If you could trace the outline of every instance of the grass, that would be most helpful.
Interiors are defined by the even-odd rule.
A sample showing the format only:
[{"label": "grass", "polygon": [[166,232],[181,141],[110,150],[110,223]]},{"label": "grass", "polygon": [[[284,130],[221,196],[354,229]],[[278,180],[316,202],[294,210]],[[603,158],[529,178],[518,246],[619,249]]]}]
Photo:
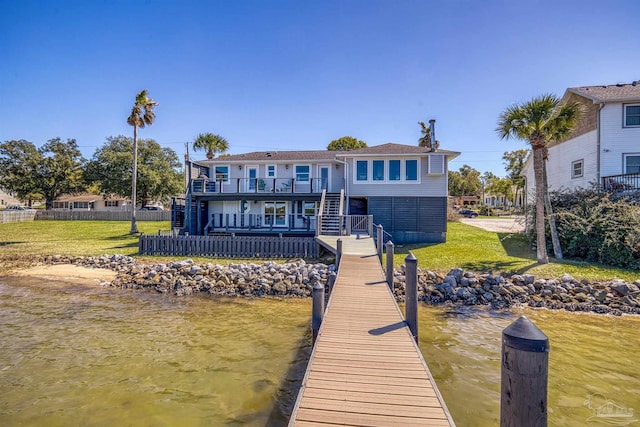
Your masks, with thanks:
[{"label": "grass", "polygon": [[[477,272],[533,274],[537,277],[557,278],[566,272],[578,279],[603,280],[618,278],[632,281],[640,279],[640,272],[615,268],[586,262],[552,260],[548,265],[537,265],[535,253],[521,234],[488,232],[475,227],[457,222],[450,222],[448,226],[447,242],[442,244],[424,245],[406,245],[395,249],[394,264],[398,266],[404,263],[404,259],[410,251],[418,258],[419,268],[444,273],[455,267]],[[129,233],[131,223],[124,221],[33,221],[17,223],[0,224],[0,255],[5,256],[19,256],[27,259],[29,255],[87,255],[122,254],[153,262],[162,262],[186,258],[182,257],[137,257],[138,237]],[[159,230],[169,230],[170,222],[148,222],[140,221],[137,228],[143,233],[155,233]],[[260,260],[218,259],[192,257],[195,261],[222,263],[255,262]]]},{"label": "grass", "polygon": [[536,263],[536,255],[523,235],[508,233],[501,233],[485,231],[473,226],[455,222],[448,222],[447,243],[428,245],[407,245],[395,249],[394,265],[404,264],[404,259],[410,251],[418,258],[418,266],[423,269],[444,273],[455,267],[477,272],[532,274],[538,277],[558,278],[564,273],[571,274],[575,279],[604,280],[619,278],[632,281],[640,279],[640,272],[584,262],[550,259],[550,264],[540,265]]}]

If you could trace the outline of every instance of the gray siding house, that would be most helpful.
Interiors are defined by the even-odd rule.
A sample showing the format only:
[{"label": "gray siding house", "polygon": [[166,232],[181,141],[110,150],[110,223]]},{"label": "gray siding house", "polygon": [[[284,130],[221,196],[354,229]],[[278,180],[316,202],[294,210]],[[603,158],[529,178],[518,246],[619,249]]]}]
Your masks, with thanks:
[{"label": "gray siding house", "polygon": [[389,143],[350,151],[282,151],[260,152],[221,156],[216,159],[188,162],[186,170],[187,192],[184,208],[174,206],[174,226],[192,235],[268,235],[295,236],[341,235],[357,232],[371,232],[372,224],[381,224],[395,243],[445,242],[447,226],[447,163],[461,153],[444,150],[433,150],[423,147]]}]

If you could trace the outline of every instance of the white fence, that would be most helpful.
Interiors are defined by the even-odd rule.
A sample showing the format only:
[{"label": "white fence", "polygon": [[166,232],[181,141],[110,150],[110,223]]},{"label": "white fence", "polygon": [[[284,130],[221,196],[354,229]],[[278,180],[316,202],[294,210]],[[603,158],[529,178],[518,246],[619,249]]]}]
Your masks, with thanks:
[{"label": "white fence", "polygon": [[[131,211],[102,211],[66,210],[45,210],[37,211],[36,220],[89,220],[112,221],[131,221]],[[137,221],[171,221],[171,211],[144,211],[136,211],[136,217]]]},{"label": "white fence", "polygon": [[4,211],[0,211],[0,223],[24,222],[29,221],[34,221],[36,214],[36,210],[24,211]]}]

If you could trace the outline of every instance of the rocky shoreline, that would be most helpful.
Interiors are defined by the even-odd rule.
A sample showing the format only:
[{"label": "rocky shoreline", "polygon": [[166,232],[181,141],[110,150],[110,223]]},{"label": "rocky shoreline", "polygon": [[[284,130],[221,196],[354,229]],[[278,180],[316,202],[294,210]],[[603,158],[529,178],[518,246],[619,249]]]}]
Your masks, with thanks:
[{"label": "rocky shoreline", "polygon": [[[223,296],[269,296],[310,297],[313,286],[318,282],[326,286],[336,278],[335,266],[318,263],[308,263],[303,260],[282,264],[272,262],[219,265],[210,263],[198,264],[189,260],[148,265],[137,262],[134,258],[121,255],[83,256],[67,256],[55,255],[35,257],[30,263],[49,265],[68,264],[93,268],[105,268],[117,272],[116,279],[103,285],[133,289],[149,289],[157,292],[183,296],[201,292]],[[525,305],[533,307],[617,315],[626,314],[640,314],[640,279],[632,283],[619,279],[597,282],[579,281],[567,274],[557,279],[536,278],[529,274],[506,276],[485,273],[479,274],[454,268],[445,275],[418,269],[418,300],[428,304],[451,304],[489,306],[493,308],[506,308]],[[403,265],[399,270],[394,270],[394,281],[393,292],[398,301],[404,301],[405,275]]]}]

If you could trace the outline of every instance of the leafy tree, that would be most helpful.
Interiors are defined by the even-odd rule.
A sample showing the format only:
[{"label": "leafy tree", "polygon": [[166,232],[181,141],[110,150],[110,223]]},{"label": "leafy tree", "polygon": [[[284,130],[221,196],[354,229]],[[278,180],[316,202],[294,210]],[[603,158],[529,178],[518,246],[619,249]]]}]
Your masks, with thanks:
[{"label": "leafy tree", "polygon": [[367,146],[366,142],[362,141],[350,136],[344,136],[340,138],[332,141],[331,141],[327,147],[327,150],[334,151],[348,151],[356,149],[368,147]]},{"label": "leafy tree", "polygon": [[449,183],[448,185],[449,195],[458,197],[465,196],[479,195],[482,188],[482,184],[480,180],[480,172],[466,164],[457,171],[449,171],[448,176]]},{"label": "leafy tree", "polygon": [[513,184],[514,190],[513,200],[517,202],[519,192],[524,189],[525,179],[522,175],[525,161],[530,151],[526,149],[520,149],[508,152],[504,152],[503,156],[503,160],[505,164],[505,169],[507,173],[507,178],[509,178]]},{"label": "leafy tree", "polygon": [[55,137],[38,149],[30,142],[24,140],[14,141],[8,141],[0,145],[0,186],[14,193],[22,200],[30,199],[36,194],[41,195],[45,200],[47,209],[51,209],[55,199],[65,194],[72,194],[83,191],[85,187],[82,178],[84,161],[75,140],[71,139],[64,141]]},{"label": "leafy tree", "polygon": [[[138,144],[138,175],[136,191],[142,206],[153,200],[164,200],[170,197],[183,192],[183,176],[179,170],[181,163],[176,153],[169,148],[164,148],[152,139],[139,139]],[[131,138],[121,135],[113,137],[108,137],[104,145],[95,151],[91,161],[87,165],[85,175],[88,181],[98,188],[103,195],[115,194],[126,198],[130,189],[130,183],[133,147],[133,142]]]},{"label": "leafy tree", "polygon": [[206,155],[208,160],[214,159],[216,153],[222,153],[226,152],[229,148],[228,141],[223,137],[217,134],[209,133],[200,133],[196,138],[193,143],[193,147],[194,151],[202,150],[206,150]]},{"label": "leafy tree", "polygon": [[38,191],[35,173],[35,167],[41,160],[41,154],[31,142],[24,140],[10,140],[0,144],[0,187],[12,193],[21,201],[30,200],[33,196]]},{"label": "leafy tree", "polygon": [[[527,141],[532,146],[536,193],[536,221],[537,261],[544,264],[549,262],[546,247],[544,218],[545,208],[545,197],[547,190],[545,183],[545,160],[547,156],[547,147],[549,142],[568,137],[576,125],[581,113],[581,106],[576,102],[570,102],[564,103],[554,95],[548,94],[533,99],[528,102],[509,106],[499,117],[497,131],[502,139],[517,138]],[[554,251],[557,258],[562,257],[550,203],[549,202],[547,208],[554,246]]]},{"label": "leafy tree", "polygon": [[436,139],[435,144],[432,143],[431,130],[422,120],[417,123],[421,126],[421,132],[423,136],[419,140],[419,146],[428,148],[432,151],[438,150],[440,143]]},{"label": "leafy tree", "polygon": [[137,132],[138,128],[143,128],[147,125],[153,124],[155,117],[154,107],[159,104],[149,98],[146,88],[136,95],[136,99],[129,117],[126,122],[134,128],[133,145],[133,151],[131,189],[132,211],[131,227],[130,234],[138,233],[136,221],[136,212],[135,208],[136,204],[137,157],[138,153],[137,146]]},{"label": "leafy tree", "polygon": [[512,188],[512,181],[508,178],[504,178],[498,177],[494,175],[488,179],[488,182],[484,190],[495,195],[504,196],[508,200],[512,200],[513,195],[511,190]]}]

